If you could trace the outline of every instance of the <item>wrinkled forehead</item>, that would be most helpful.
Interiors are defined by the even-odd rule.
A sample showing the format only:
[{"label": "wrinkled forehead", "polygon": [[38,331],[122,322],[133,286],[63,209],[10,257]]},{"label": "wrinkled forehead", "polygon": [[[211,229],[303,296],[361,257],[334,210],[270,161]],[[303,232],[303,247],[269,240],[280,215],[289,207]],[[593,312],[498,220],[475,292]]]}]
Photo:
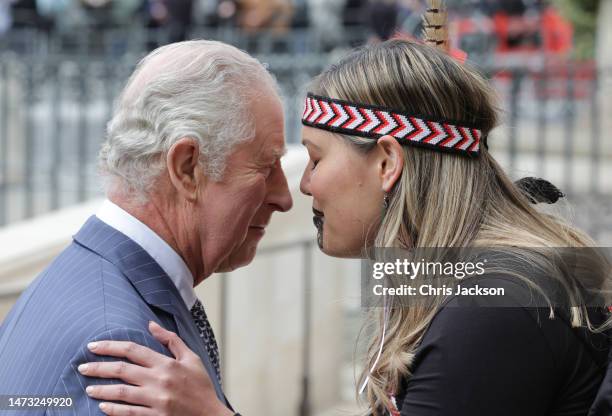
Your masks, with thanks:
[{"label": "wrinkled forehead", "polygon": [[256,91],[252,98],[252,113],[255,124],[255,140],[260,143],[260,154],[268,159],[279,159],[286,151],[286,147],[284,135],[284,119],[283,108],[281,100],[277,93],[269,88],[262,88],[258,91]]},{"label": "wrinkled forehead", "polygon": [[254,155],[263,163],[268,164],[272,164],[286,154],[287,150],[282,129],[280,132],[274,133],[265,136],[261,136],[259,141],[257,137],[255,140],[259,142],[258,148]]}]

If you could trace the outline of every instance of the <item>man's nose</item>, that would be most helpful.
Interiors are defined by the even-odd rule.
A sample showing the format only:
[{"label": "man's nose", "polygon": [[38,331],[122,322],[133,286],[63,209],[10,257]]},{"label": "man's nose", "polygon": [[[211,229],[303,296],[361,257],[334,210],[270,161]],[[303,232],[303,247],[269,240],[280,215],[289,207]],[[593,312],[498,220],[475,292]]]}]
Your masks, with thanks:
[{"label": "man's nose", "polygon": [[288,187],[287,179],[283,170],[279,163],[273,170],[271,177],[271,181],[269,193],[269,203],[274,205],[276,211],[287,212],[292,208],[293,202],[291,194]]}]

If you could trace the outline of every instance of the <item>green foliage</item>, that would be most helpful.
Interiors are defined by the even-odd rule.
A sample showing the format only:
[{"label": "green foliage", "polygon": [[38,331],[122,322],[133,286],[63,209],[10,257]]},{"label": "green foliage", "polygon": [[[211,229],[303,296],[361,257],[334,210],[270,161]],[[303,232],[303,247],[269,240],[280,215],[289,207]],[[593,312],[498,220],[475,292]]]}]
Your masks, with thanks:
[{"label": "green foliage", "polygon": [[574,27],[575,58],[582,59],[589,59],[594,57],[595,39],[597,28],[597,16],[600,0],[551,0],[551,4],[557,7],[561,14],[571,22]]}]

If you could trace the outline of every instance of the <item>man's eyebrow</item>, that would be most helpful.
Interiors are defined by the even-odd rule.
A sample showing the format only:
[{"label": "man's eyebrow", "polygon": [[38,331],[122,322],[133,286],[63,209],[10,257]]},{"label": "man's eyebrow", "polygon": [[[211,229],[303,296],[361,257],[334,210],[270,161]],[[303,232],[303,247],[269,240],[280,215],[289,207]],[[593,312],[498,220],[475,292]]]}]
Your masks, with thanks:
[{"label": "man's eyebrow", "polygon": [[288,150],[286,146],[284,146],[280,149],[274,149],[270,152],[269,157],[275,161],[279,159],[283,156],[288,152]]},{"label": "man's eyebrow", "polygon": [[280,158],[285,155],[287,154],[288,150],[286,146],[284,146],[280,149],[275,149],[273,155],[274,153],[275,158]]}]

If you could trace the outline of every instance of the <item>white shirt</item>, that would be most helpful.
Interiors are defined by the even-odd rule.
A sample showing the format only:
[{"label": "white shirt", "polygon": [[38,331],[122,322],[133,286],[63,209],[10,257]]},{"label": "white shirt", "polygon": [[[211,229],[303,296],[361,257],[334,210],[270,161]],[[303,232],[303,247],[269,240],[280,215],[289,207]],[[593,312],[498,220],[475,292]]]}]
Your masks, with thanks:
[{"label": "white shirt", "polygon": [[109,200],[105,200],[96,215],[100,220],[124,234],[143,248],[159,265],[170,278],[178,290],[186,306],[191,310],[197,299],[193,286],[194,279],[186,264],[176,251],[150,228],[130,214]]}]

